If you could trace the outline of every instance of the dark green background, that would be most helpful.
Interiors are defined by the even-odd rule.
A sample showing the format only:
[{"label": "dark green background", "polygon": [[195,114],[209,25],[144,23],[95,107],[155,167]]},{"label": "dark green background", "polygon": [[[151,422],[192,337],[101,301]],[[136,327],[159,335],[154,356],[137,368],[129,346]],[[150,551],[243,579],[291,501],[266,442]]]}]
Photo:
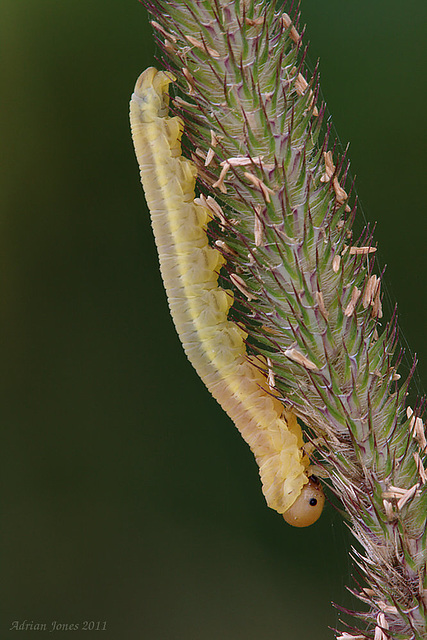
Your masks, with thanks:
[{"label": "dark green background", "polygon": [[[85,620],[107,621],[107,632],[57,632],[54,637],[162,640],[231,640],[328,639],[338,619],[330,601],[351,603],[345,591],[352,570],[346,552],[351,540],[332,507],[327,508],[320,522],[309,530],[293,530],[264,505],[253,457],[186,361],[169,316],[130,138],[127,116],[129,96],[138,73],[153,62],[154,49],[145,11],[136,0],[0,0],[0,116],[1,120],[0,315],[1,366],[0,399],[2,461],[1,518],[2,578],[0,638],[16,637],[8,630],[13,621],[81,623]],[[402,4],[396,0],[303,0],[312,63],[320,56],[323,89],[343,143],[351,140],[350,157],[368,220],[377,221],[381,264],[388,263],[387,278],[393,298],[399,301],[402,326],[411,347],[419,353],[421,379],[426,377],[425,315],[426,309],[425,251],[426,45],[427,4],[422,0]],[[40,632],[23,633],[19,637],[47,637]]]}]

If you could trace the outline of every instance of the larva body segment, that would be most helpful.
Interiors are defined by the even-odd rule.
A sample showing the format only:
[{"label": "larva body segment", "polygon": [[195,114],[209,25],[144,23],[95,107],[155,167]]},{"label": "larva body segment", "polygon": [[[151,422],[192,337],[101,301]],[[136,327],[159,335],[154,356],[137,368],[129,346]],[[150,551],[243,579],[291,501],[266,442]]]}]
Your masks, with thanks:
[{"label": "larva body segment", "polygon": [[233,301],[232,294],[218,287],[218,273],[225,259],[218,251],[209,245],[206,228],[212,214],[210,210],[194,202],[197,169],[194,164],[181,156],[182,121],[177,117],[168,117],[168,85],[173,80],[172,75],[149,67],[138,78],[130,105],[130,117],[133,140],[158,251],[162,275],[173,319],[187,356],[212,394],[231,418],[252,450],[259,465],[264,494],[268,505],[282,514],[295,503],[303,488],[309,481],[307,476],[308,458],[302,450],[303,443],[301,430],[293,414],[284,411],[282,404],[269,393],[265,377],[247,356],[245,345],[246,333],[226,316]]}]

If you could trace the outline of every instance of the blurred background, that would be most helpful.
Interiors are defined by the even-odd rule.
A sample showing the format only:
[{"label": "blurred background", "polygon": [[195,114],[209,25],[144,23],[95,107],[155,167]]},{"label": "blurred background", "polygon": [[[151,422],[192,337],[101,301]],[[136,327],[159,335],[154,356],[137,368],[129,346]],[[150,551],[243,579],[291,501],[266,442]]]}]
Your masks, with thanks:
[{"label": "blurred background", "polygon": [[[2,164],[0,175],[0,307],[1,515],[2,576],[0,638],[14,637],[13,623],[80,625],[66,637],[81,638],[93,633],[106,639],[189,640],[327,639],[339,618],[330,601],[353,606],[344,586],[352,581],[347,552],[352,540],[331,505],[317,524],[307,530],[293,530],[265,505],[252,455],[187,362],[169,316],[129,133],[128,102],[137,75],[154,60],[153,40],[144,8],[135,0],[0,0],[0,104]],[[392,300],[398,300],[404,336],[420,358],[420,380],[427,375],[425,245],[427,225],[425,215],[426,132],[425,121],[427,48],[425,38],[427,3],[414,0],[404,6],[396,0],[345,2],[338,0],[302,0],[312,66],[319,57],[323,90],[343,145],[351,141],[349,154],[367,219],[378,222],[376,234]],[[93,622],[106,631],[81,631],[84,622]]]}]

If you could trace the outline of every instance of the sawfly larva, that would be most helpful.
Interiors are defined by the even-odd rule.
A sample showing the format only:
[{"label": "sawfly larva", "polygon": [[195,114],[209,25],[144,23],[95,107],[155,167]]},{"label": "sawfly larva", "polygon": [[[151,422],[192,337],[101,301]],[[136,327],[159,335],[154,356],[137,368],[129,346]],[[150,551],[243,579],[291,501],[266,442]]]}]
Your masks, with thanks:
[{"label": "sawfly larva", "polygon": [[324,496],[318,481],[308,476],[309,460],[303,449],[302,431],[293,412],[285,411],[282,404],[269,393],[267,379],[250,360],[245,347],[246,334],[238,325],[227,318],[233,299],[233,293],[218,286],[218,273],[225,261],[221,253],[209,244],[206,228],[213,215],[210,210],[194,200],[197,170],[195,164],[181,155],[182,119],[168,116],[169,97],[168,86],[174,79],[170,73],[159,71],[151,67],[145,70],[138,79],[130,103],[130,116],[132,135],[159,256],[161,271],[173,320],[188,358],[212,394],[231,418],[254,454],[259,467],[263,490],[268,506],[282,514],[286,521],[295,526],[307,526],[317,520],[323,508]]}]

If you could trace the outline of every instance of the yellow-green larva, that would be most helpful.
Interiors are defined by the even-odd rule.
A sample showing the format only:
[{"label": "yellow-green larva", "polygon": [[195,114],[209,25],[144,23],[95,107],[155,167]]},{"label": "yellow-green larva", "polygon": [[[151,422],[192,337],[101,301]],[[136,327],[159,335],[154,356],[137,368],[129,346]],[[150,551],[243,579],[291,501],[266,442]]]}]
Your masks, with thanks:
[{"label": "yellow-green larva", "polygon": [[[306,526],[317,520],[322,510],[324,498],[315,481],[307,476],[309,461],[303,450],[302,432],[294,414],[284,410],[283,405],[269,393],[266,378],[248,358],[245,345],[246,334],[238,325],[227,318],[233,299],[232,293],[218,287],[218,272],[225,261],[220,252],[209,245],[206,228],[212,216],[211,211],[193,200],[197,170],[193,163],[181,155],[181,140],[183,125],[180,117],[168,117],[168,85],[174,79],[170,73],[147,68],[138,79],[130,103],[130,117],[133,140],[158,251],[162,275],[173,320],[187,356],[212,394],[232,419],[254,454],[259,467],[263,491],[268,505],[283,515],[288,522],[297,526]],[[318,493],[310,493],[313,486]]]}]

